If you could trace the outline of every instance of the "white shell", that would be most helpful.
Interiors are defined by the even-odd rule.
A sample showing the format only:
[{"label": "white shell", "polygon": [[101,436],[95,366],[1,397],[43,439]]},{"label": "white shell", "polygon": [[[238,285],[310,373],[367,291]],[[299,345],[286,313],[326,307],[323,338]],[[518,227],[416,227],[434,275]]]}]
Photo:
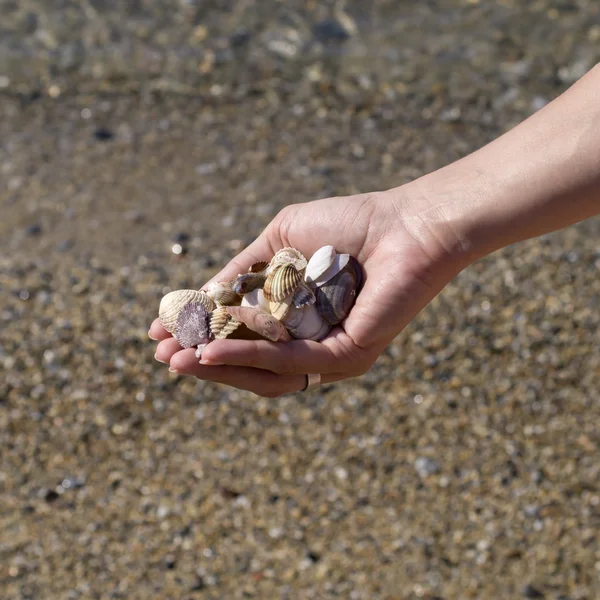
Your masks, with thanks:
[{"label": "white shell", "polygon": [[207,295],[219,306],[225,306],[239,303],[239,297],[233,290],[230,282],[224,281],[219,282],[212,282],[204,290]]},{"label": "white shell", "polygon": [[305,275],[305,282],[310,283],[322,276],[325,272],[334,262],[336,255],[335,248],[330,245],[322,247],[313,254],[307,265]]},{"label": "white shell", "polygon": [[268,274],[269,273],[280,266],[286,263],[290,263],[293,264],[295,268],[303,274],[307,265],[307,261],[303,254],[294,248],[287,247],[277,251],[271,260],[267,269]]},{"label": "white shell", "polygon": [[318,341],[322,339],[328,334],[332,327],[329,323],[323,319],[317,310],[314,304],[299,309],[292,305],[288,313],[282,322],[294,338],[299,339]]},{"label": "white shell", "polygon": [[265,299],[263,289],[257,289],[244,295],[240,306],[247,307],[258,308],[268,313],[270,312],[270,303]]},{"label": "white shell", "polygon": [[173,291],[164,296],[161,300],[159,307],[159,319],[164,328],[172,334],[176,333],[175,332],[178,317],[181,310],[190,303],[199,303],[206,308],[207,311],[211,311],[214,307],[214,303],[205,292],[195,290],[183,289]]},{"label": "white shell", "polygon": [[315,279],[310,283],[311,287],[318,287],[324,284],[342,270],[348,263],[350,258],[350,254],[337,254],[329,268],[324,271],[321,276]]}]

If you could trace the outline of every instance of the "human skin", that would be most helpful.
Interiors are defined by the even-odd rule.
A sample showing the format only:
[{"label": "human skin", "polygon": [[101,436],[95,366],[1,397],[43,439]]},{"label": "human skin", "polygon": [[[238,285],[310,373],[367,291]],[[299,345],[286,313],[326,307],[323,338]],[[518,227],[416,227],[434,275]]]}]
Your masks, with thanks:
[{"label": "human skin", "polygon": [[292,246],[309,256],[325,243],[357,258],[364,270],[365,284],[348,318],[320,342],[298,340],[284,343],[240,340],[216,340],[205,347],[200,364],[193,349],[183,350],[155,319],[148,334],[158,342],[155,359],[170,365],[171,371],[244,389],[269,398],[304,389],[307,373],[321,373],[323,384],[365,374],[385,348],[428,303],[462,270],[477,260],[505,246],[569,226],[600,213],[600,64],[554,101],[500,138],[461,160],[400,187],[385,191],[291,205],[281,211],[259,237],[210,281],[229,280],[258,260],[269,260],[278,248]]}]

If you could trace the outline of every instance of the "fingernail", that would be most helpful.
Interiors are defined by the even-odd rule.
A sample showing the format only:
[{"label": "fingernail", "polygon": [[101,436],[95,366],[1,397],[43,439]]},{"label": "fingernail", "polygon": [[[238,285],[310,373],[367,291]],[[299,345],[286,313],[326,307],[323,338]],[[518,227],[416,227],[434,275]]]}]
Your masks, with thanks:
[{"label": "fingernail", "polygon": [[158,341],[158,338],[153,337],[150,332],[149,330],[148,332],[148,336],[151,340],[156,341]]},{"label": "fingernail", "polygon": [[177,373],[179,372],[175,369],[171,367],[169,367],[168,371],[171,373]]},{"label": "fingernail", "polygon": [[163,360],[159,359],[156,354],[154,356],[155,360],[163,364],[168,364],[168,362]]},{"label": "fingernail", "polygon": [[208,366],[223,366],[225,363],[214,361],[207,359],[202,359],[201,361],[200,359],[200,364]]}]

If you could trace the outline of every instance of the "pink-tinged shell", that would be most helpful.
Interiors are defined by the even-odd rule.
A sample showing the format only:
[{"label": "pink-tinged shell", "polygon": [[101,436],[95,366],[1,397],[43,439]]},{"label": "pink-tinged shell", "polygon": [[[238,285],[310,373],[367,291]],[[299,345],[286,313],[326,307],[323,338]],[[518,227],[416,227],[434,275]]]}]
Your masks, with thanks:
[{"label": "pink-tinged shell", "polygon": [[337,254],[329,268],[323,272],[321,276],[315,279],[310,283],[311,287],[319,287],[328,281],[340,272],[348,263],[350,259],[349,254]]},{"label": "pink-tinged shell", "polygon": [[208,313],[204,307],[199,303],[191,303],[184,307],[179,314],[174,335],[180,345],[184,348],[189,348],[208,343],[210,338],[208,323]]},{"label": "pink-tinged shell", "polygon": [[334,261],[336,256],[336,252],[334,247],[330,245],[324,246],[315,252],[308,262],[305,274],[305,280],[307,283],[311,283],[320,277],[330,268]]},{"label": "pink-tinged shell", "polygon": [[159,307],[159,319],[164,328],[172,334],[174,334],[179,314],[184,307],[192,303],[200,303],[209,313],[215,306],[213,300],[204,292],[195,290],[185,289],[173,291],[165,295],[161,300]]}]

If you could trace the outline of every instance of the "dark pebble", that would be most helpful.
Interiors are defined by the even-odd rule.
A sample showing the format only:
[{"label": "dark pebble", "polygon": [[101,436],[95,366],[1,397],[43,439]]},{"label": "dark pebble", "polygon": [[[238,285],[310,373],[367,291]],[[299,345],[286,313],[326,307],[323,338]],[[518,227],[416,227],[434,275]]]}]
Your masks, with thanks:
[{"label": "dark pebble", "polygon": [[59,494],[54,490],[46,490],[43,497],[45,501],[49,503],[53,502],[59,498]]},{"label": "dark pebble", "polygon": [[94,135],[95,139],[99,141],[107,141],[113,138],[114,137],[113,133],[109,130],[104,128],[99,128],[95,130]]},{"label": "dark pebble", "polygon": [[307,553],[307,557],[311,562],[316,563],[320,560],[321,556],[321,555],[315,552],[310,551],[310,552]]},{"label": "dark pebble", "polygon": [[40,234],[41,234],[42,230],[41,225],[37,224],[33,224],[29,226],[28,226],[25,231],[28,236],[36,236]]},{"label": "dark pebble", "polygon": [[522,592],[522,596],[526,598],[533,599],[543,599],[545,595],[532,585],[528,584],[523,588]]},{"label": "dark pebble", "polygon": [[173,240],[173,241],[177,243],[182,244],[189,242],[190,238],[189,234],[185,232],[179,232],[174,235]]},{"label": "dark pebble", "polygon": [[349,38],[349,34],[339,22],[333,19],[327,19],[315,25],[314,30],[314,34],[316,38],[322,41],[337,41],[339,42],[344,41]]}]

